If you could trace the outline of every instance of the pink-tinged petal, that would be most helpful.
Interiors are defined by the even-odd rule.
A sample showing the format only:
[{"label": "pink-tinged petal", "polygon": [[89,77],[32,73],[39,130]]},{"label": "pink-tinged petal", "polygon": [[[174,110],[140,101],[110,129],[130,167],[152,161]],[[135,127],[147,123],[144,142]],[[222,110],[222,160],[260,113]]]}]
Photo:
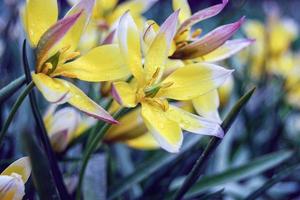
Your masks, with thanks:
[{"label": "pink-tinged petal", "polygon": [[160,28],[160,29],[154,40],[149,48],[148,52],[146,53],[145,64],[145,70],[148,81],[155,74],[159,67],[159,73],[156,80],[159,80],[163,73],[168,55],[170,51],[171,44],[175,35],[177,24],[179,12],[179,10],[177,10],[167,18]]},{"label": "pink-tinged petal", "polygon": [[221,26],[210,32],[201,38],[175,51],[175,53],[171,56],[172,58],[185,59],[191,59],[199,57],[209,53],[216,49],[222,45],[232,36],[236,33],[236,32],[241,26],[245,19],[243,16],[240,20],[234,23],[229,24]]},{"label": "pink-tinged petal", "polygon": [[223,45],[211,52],[199,58],[200,61],[211,62],[216,62],[224,60],[230,57],[247,47],[255,42],[255,40],[251,39],[235,39],[233,40],[229,40],[223,44]]},{"label": "pink-tinged petal", "polygon": [[60,20],[45,32],[39,41],[38,45],[37,46],[37,63],[38,69],[37,67],[37,72],[39,72],[40,68],[41,65],[47,60],[48,56],[49,55],[47,55],[51,48],[55,46],[65,35],[72,27],[76,22],[81,14],[82,13],[79,13],[72,15],[61,20]]},{"label": "pink-tinged petal", "polygon": [[80,12],[82,12],[82,13],[77,21],[71,29],[65,36],[60,44],[59,48],[65,47],[66,46],[70,46],[70,51],[72,51],[76,50],[82,35],[85,31],[90,20],[91,16],[93,12],[93,8],[95,4],[95,0],[81,0],[78,4],[74,5],[66,14],[64,18]]},{"label": "pink-tinged petal", "polygon": [[70,97],[68,101],[68,103],[90,116],[109,123],[116,124],[118,123],[111,115],[95,102],[86,95],[81,90],[71,83],[67,81],[60,79],[55,79],[56,81],[60,83],[62,88],[63,87],[68,88]]},{"label": "pink-tinged petal", "polygon": [[115,37],[116,31],[117,30],[114,30],[110,32],[103,41],[102,44],[102,45],[111,44],[113,43]]},{"label": "pink-tinged petal", "polygon": [[178,123],[182,129],[192,133],[204,135],[208,135],[217,137],[222,138],[224,137],[224,132],[219,123],[214,120],[210,120],[208,119],[188,112],[175,106],[170,105],[169,109],[166,111],[166,115],[169,119]]},{"label": "pink-tinged petal", "polygon": [[177,32],[177,36],[178,35],[182,33],[187,29],[188,29],[195,24],[199,22],[212,17],[216,15],[221,12],[228,2],[228,0],[222,0],[224,1],[220,4],[215,5],[205,9],[199,11],[194,14],[189,18],[182,23]]}]

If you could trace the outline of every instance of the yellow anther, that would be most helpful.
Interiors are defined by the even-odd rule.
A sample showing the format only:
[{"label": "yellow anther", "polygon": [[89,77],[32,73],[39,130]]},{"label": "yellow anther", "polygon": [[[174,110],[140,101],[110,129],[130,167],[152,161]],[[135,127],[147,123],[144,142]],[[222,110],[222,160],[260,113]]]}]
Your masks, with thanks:
[{"label": "yellow anther", "polygon": [[78,51],[74,51],[76,52],[73,52],[67,55],[65,59],[67,61],[72,60],[78,57],[79,55],[80,57],[80,52]]},{"label": "yellow anther", "polygon": [[199,29],[197,29],[193,32],[191,37],[194,38],[198,37],[202,32],[202,30],[198,28]]},{"label": "yellow anther", "polygon": [[173,85],[175,83],[173,82],[166,82],[168,83],[163,83],[161,86],[161,88],[167,88]]},{"label": "yellow anther", "polygon": [[153,85],[158,77],[160,72],[160,69],[159,66],[153,74],[147,85],[149,86]]},{"label": "yellow anther", "polygon": [[177,44],[177,49],[179,49],[189,44],[188,43],[187,41],[184,41]]},{"label": "yellow anther", "polygon": [[60,53],[62,54],[69,50],[71,47],[71,45],[66,45],[68,46],[63,46],[65,47],[61,48]]},{"label": "yellow anther", "polygon": [[152,104],[158,105],[164,112],[168,110],[169,108],[169,104],[167,100],[165,99],[152,99]]}]

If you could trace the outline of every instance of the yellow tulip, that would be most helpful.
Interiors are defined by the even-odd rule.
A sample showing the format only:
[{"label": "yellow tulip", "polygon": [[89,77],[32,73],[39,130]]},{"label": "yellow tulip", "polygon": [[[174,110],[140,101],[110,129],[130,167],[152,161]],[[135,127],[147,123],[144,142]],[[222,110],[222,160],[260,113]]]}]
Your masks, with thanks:
[{"label": "yellow tulip", "polygon": [[58,11],[56,0],[27,0],[23,12],[23,22],[26,33],[32,47],[36,49],[36,62],[35,73],[32,74],[33,81],[37,87],[48,101],[53,103],[60,104],[67,102],[87,114],[110,123],[118,123],[107,112],[88,97],[78,88],[70,82],[56,77],[63,76],[70,78],[76,78],[85,81],[95,82],[115,80],[128,76],[129,70],[124,66],[121,58],[120,51],[117,45],[104,45],[92,49],[82,56],[76,50],[80,39],[90,19],[94,3],[94,0],[82,0],[72,7],[67,13],[63,19],[57,21]]},{"label": "yellow tulip", "polygon": [[14,162],[5,169],[0,175],[0,199],[3,200],[22,200],[24,195],[25,195],[25,186],[24,186],[28,179],[31,173],[31,169],[30,162],[28,157],[23,157]]},{"label": "yellow tulip", "polygon": [[148,130],[152,135],[161,147],[170,152],[178,152],[183,140],[182,129],[198,134],[211,135],[219,137],[223,137],[223,132],[218,123],[187,112],[169,103],[167,99],[180,100],[189,100],[206,93],[216,88],[233,72],[212,64],[202,63],[190,64],[183,67],[179,68],[163,79],[162,78],[165,68],[166,63],[175,34],[179,11],[176,11],[163,23],[144,56],[142,56],[142,51],[138,28],[128,11],[120,19],[119,26],[118,39],[123,58],[134,77],[133,81],[129,83],[123,81],[113,82],[112,94],[119,104],[126,107],[136,107],[139,103],[141,106],[141,116]]},{"label": "yellow tulip", "polygon": [[[167,69],[166,73],[168,74],[180,67],[184,66],[184,64],[197,63],[214,63],[222,61],[232,56],[253,43],[253,40],[247,39],[238,39],[228,40],[240,27],[244,20],[243,18],[237,22],[219,27],[200,38],[197,36],[200,36],[202,31],[200,29],[192,30],[192,26],[197,23],[214,16],[221,12],[223,8],[227,5],[228,0],[224,0],[219,4],[213,6],[199,11],[192,15],[188,2],[185,0],[173,0],[173,9],[175,10],[180,9],[179,18],[179,28],[178,28],[172,43],[172,47],[169,53],[169,58],[166,65]],[[218,109],[220,102],[219,95],[216,89],[215,89],[192,100],[195,109],[199,115],[219,121],[221,121],[219,115]],[[159,27],[154,21],[149,21],[146,25],[143,38],[144,38],[144,43],[143,47],[146,52],[148,48],[152,43],[154,38],[157,33]]]}]

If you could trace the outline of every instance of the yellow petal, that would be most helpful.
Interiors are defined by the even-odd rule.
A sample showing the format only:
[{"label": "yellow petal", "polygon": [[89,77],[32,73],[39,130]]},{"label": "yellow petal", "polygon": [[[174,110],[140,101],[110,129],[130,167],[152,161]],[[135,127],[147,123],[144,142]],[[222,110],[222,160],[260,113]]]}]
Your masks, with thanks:
[{"label": "yellow petal", "polygon": [[86,116],[83,116],[76,129],[72,135],[72,136],[71,140],[72,139],[76,138],[82,134],[90,128],[97,123],[97,120],[94,118]]},{"label": "yellow petal", "polygon": [[95,1],[96,0],[81,0],[75,5],[66,13],[65,17],[73,15],[77,13],[82,12],[79,18],[76,22],[64,37],[58,46],[59,49],[63,47],[70,46],[70,51],[72,51],[76,50],[79,43],[80,39],[86,28],[90,20],[90,19]]},{"label": "yellow petal", "polygon": [[36,74],[32,76],[34,81],[36,85],[43,95],[47,100],[52,102],[61,104],[67,102],[69,103],[78,109],[91,116],[98,119],[111,123],[117,123],[117,121],[112,118],[105,110],[92,100],[81,91],[81,90],[71,83],[64,80],[55,78],[51,78],[43,74]]},{"label": "yellow petal", "polygon": [[250,68],[252,73],[251,75],[257,78],[262,74],[264,69],[263,68],[266,53],[266,43],[267,45],[266,37],[266,33],[264,25],[261,22],[252,20],[248,21],[247,21],[243,27],[244,30],[247,36],[255,39],[256,40],[254,44],[250,46],[252,47],[250,49],[251,63],[251,67]]},{"label": "yellow petal", "polygon": [[105,141],[111,142],[118,141],[123,141],[132,139],[137,137],[141,135],[147,131],[147,129],[144,124],[141,115],[141,110],[139,109],[133,109],[135,110],[131,111],[119,119],[119,125],[113,126],[111,127],[105,137]]},{"label": "yellow petal", "polygon": [[222,107],[224,107],[230,99],[231,93],[232,92],[234,83],[233,76],[228,77],[227,79],[222,86],[218,88],[218,92],[220,97],[220,103]]},{"label": "yellow petal", "polygon": [[50,104],[50,105],[47,109],[44,115],[43,116],[43,120],[46,128],[48,131],[54,119],[53,117],[56,109],[58,105],[56,104]]},{"label": "yellow petal", "polygon": [[213,64],[203,63],[196,63],[194,64],[190,64],[178,69],[171,74],[164,80],[163,79],[163,84],[168,84],[173,83],[170,87],[160,89],[157,95],[159,97],[164,97],[179,100],[187,100],[195,98],[208,92],[218,87],[223,84],[226,79],[232,72],[232,70],[228,70],[222,67]]},{"label": "yellow petal", "polygon": [[27,0],[26,3],[23,13],[23,22],[25,27],[24,27],[31,45],[32,47],[36,47],[40,38],[47,30],[51,26],[57,21],[58,15],[58,11],[57,0]]},{"label": "yellow petal", "polygon": [[215,136],[218,137],[222,138],[224,135],[224,133],[222,129],[219,124],[219,123],[190,113],[174,106],[171,105],[166,113],[167,118],[175,122],[179,123],[181,128],[187,131],[198,134]]},{"label": "yellow petal", "polygon": [[77,78],[81,80],[93,82],[108,81],[124,78],[130,74],[128,67],[124,66],[118,46],[113,44],[114,45],[105,45],[97,47],[91,50],[91,51],[72,62],[67,63],[62,66],[59,66],[55,71],[53,76],[57,76],[60,75],[72,78]]},{"label": "yellow petal", "polygon": [[164,71],[166,60],[169,54],[171,45],[172,42],[176,31],[177,25],[178,15],[179,11],[176,11],[166,19],[166,20],[161,26],[159,31],[146,54],[145,59],[145,69],[147,80],[150,80],[157,71],[159,68],[159,75],[158,75],[156,80],[158,81],[162,75]]},{"label": "yellow petal", "polygon": [[121,50],[122,56],[123,57],[125,62],[131,71],[133,75],[138,81],[141,84],[145,83],[144,82],[144,73],[142,65],[142,58],[141,51],[140,38],[139,31],[129,12],[126,12],[121,18],[119,23],[118,32],[119,45]]},{"label": "yellow petal", "polygon": [[3,200],[22,200],[25,194],[25,186],[19,174],[14,173],[10,176],[4,175],[0,176],[0,199]]},{"label": "yellow petal", "polygon": [[137,149],[145,150],[149,150],[158,149],[160,147],[156,140],[153,137],[148,131],[147,133],[143,134],[142,135],[132,139],[125,141],[126,144],[130,147]]},{"label": "yellow petal", "polygon": [[166,113],[159,108],[156,107],[146,102],[142,102],[142,116],[144,120],[144,122],[147,127],[149,131],[162,148],[172,153],[178,152],[182,144],[183,138],[182,132],[180,127],[178,123],[167,118]]},{"label": "yellow petal", "polygon": [[219,122],[221,121],[219,114],[218,109],[220,103],[219,101],[219,97],[218,93],[216,89],[213,90],[192,100],[193,105],[198,114],[202,116],[216,121]]},{"label": "yellow petal", "polygon": [[60,82],[61,87],[67,88],[69,90],[68,99],[68,103],[80,110],[88,115],[101,120],[105,121],[109,123],[119,123],[111,117],[110,114],[101,107],[86,95],[81,90],[71,83],[67,81],[60,79],[55,79],[59,84]]},{"label": "yellow petal", "polygon": [[191,17],[191,10],[187,0],[174,0],[172,1],[173,9],[174,11],[180,9],[179,18],[179,22],[182,23],[187,19],[190,17]]},{"label": "yellow petal", "polygon": [[114,84],[113,82],[112,93],[112,94],[115,100],[121,105],[127,107],[134,107],[137,105],[136,94],[136,88],[132,86],[126,82],[115,82]]},{"label": "yellow petal", "polygon": [[37,74],[32,74],[32,79],[36,86],[43,95],[49,102],[54,103],[60,104],[64,103],[68,100],[69,96],[68,95],[69,91],[68,88],[62,87],[61,88],[61,84],[57,81],[46,75],[41,73]]},{"label": "yellow petal", "polygon": [[23,183],[26,183],[31,173],[31,167],[29,157],[22,157],[14,162],[5,169],[1,174],[1,176],[5,175],[9,176],[13,174],[14,173],[20,175],[22,179]]}]

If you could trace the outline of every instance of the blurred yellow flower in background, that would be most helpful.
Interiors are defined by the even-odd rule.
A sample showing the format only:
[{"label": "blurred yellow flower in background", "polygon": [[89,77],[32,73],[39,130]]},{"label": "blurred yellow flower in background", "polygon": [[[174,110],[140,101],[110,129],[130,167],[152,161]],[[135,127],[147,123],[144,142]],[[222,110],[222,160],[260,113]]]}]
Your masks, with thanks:
[{"label": "blurred yellow flower in background", "polygon": [[[115,34],[113,33],[116,28],[117,23],[120,17],[129,9],[136,23],[140,26],[141,28],[145,19],[142,14],[146,12],[157,0],[131,0],[123,2],[118,5],[118,0],[96,0],[95,5],[93,11],[92,19],[89,24],[85,33],[84,33],[79,45],[80,50],[86,51],[104,42],[106,37],[108,37],[110,33]],[[68,0],[70,5],[74,5],[80,0]]]}]

